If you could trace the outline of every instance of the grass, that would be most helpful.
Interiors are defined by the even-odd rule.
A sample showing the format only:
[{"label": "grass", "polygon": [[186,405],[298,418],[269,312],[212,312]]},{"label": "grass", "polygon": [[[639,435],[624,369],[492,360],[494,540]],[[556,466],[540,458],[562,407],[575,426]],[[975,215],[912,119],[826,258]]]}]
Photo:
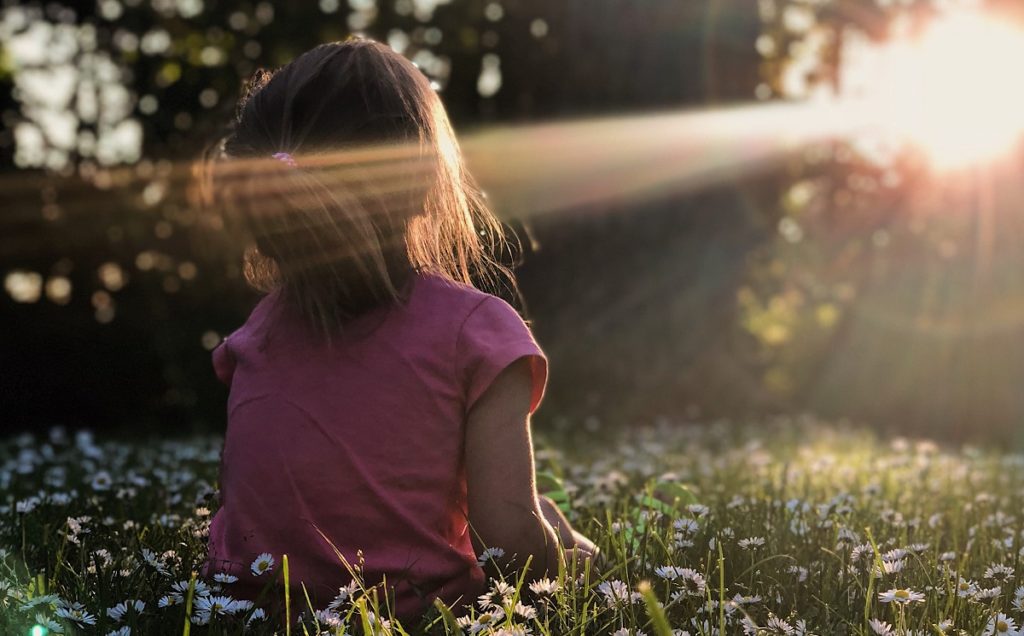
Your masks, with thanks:
[{"label": "grass", "polygon": [[[205,556],[206,534],[215,503],[220,441],[215,437],[145,443],[98,442],[87,434],[71,436],[56,428],[47,438],[17,437],[0,442],[0,633],[195,634],[604,634],[857,634],[1013,634],[1024,613],[1023,566],[1024,456],[1005,452],[943,448],[929,442],[879,438],[865,431],[808,420],[780,420],[757,425],[657,426],[635,428],[601,444],[547,440],[537,454],[544,487],[567,507],[570,520],[600,545],[605,558],[596,571],[587,563],[567,563],[557,577],[531,586],[515,571],[491,580],[492,591],[463,619],[439,603],[416,625],[389,620],[384,599],[356,585],[342,593],[333,609],[311,608],[294,586],[285,606],[289,619],[232,601],[230,583],[205,582],[194,575]],[[287,561],[278,554],[268,578],[281,583]],[[284,597],[286,586],[269,584],[268,595]]]}]

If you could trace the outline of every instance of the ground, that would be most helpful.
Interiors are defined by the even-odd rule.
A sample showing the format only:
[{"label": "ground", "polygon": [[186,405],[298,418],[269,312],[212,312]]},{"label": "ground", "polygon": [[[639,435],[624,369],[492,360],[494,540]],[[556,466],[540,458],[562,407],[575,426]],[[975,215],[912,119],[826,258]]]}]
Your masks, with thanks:
[{"label": "ground", "polygon": [[[542,488],[567,506],[569,518],[603,549],[598,571],[570,571],[528,586],[511,571],[461,620],[436,607],[417,625],[400,625],[358,588],[342,590],[330,608],[309,608],[293,595],[287,604],[293,633],[659,634],[1014,634],[1024,614],[1024,586],[1018,587],[1024,544],[1021,515],[1024,480],[1024,455],[872,435],[864,429],[803,419],[780,419],[755,425],[662,423],[629,429],[600,441],[541,437],[537,454]],[[285,633],[284,619],[231,599],[231,582],[193,580],[192,573],[202,561],[209,520],[215,508],[220,438],[125,443],[54,429],[45,437],[11,437],[0,444],[0,547],[0,631],[5,634],[86,633],[108,634]],[[268,581],[283,577],[281,554],[263,560]]]}]

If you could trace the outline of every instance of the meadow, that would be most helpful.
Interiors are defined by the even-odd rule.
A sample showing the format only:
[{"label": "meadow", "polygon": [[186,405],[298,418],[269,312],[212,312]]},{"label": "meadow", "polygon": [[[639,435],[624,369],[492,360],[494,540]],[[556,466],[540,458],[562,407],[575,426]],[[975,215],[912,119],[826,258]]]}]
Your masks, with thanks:
[{"label": "meadow", "polygon": [[[53,428],[47,436],[20,435],[0,441],[0,633],[39,636],[50,633],[126,634],[604,634],[625,635],[818,634],[1015,634],[1024,619],[1022,504],[1024,500],[1024,455],[879,435],[855,426],[791,418],[744,425],[721,423],[693,426],[664,422],[628,429],[600,441],[580,441],[581,435],[540,437],[537,457],[541,488],[565,508],[571,521],[599,544],[604,558],[594,567],[568,562],[557,577],[528,584],[514,572],[490,580],[491,588],[463,618],[438,605],[415,626],[391,620],[380,598],[356,585],[342,589],[331,606],[311,608],[291,593],[286,617],[232,597],[230,576],[203,581],[194,574],[203,559],[210,518],[215,511],[220,437],[126,443]],[[270,594],[280,594],[287,574],[283,555],[269,555],[252,567],[264,570]]]}]

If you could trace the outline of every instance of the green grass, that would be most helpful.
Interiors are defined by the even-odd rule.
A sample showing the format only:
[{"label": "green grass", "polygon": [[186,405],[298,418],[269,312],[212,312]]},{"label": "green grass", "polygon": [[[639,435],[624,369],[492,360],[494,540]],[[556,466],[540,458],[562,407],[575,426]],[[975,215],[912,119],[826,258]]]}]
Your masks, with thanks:
[{"label": "green grass", "polygon": [[[1024,534],[1024,456],[877,437],[863,431],[806,420],[781,420],[750,426],[655,426],[633,429],[603,443],[547,440],[538,453],[539,468],[554,477],[541,482],[566,505],[571,522],[600,545],[604,558],[595,571],[588,563],[568,563],[546,590],[532,590],[516,571],[494,580],[490,604],[478,603],[468,618],[459,619],[444,606],[435,607],[416,625],[387,621],[386,603],[371,590],[356,589],[330,613],[313,613],[302,593],[292,592],[286,606],[291,622],[276,614],[261,620],[256,610],[219,599],[220,608],[204,612],[215,596],[230,596],[232,586],[193,578],[204,558],[206,534],[216,498],[220,440],[211,438],[129,444],[52,433],[49,439],[19,437],[0,442],[0,562],[0,634],[86,633],[183,634],[388,634],[692,634],[989,634],[1000,612],[1008,629],[1024,617],[1024,589],[1018,592]],[[922,598],[905,604],[882,600],[905,595],[906,589]],[[271,577],[284,578],[283,559],[277,556]],[[284,586],[270,587],[267,593],[284,599]],[[107,611],[127,601],[126,611]]]}]

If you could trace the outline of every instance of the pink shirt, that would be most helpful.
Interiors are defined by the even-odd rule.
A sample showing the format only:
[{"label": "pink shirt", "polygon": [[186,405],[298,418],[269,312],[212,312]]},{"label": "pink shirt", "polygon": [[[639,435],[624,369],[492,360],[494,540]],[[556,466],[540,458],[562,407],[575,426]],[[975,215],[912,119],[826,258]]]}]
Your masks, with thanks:
[{"label": "pink shirt", "polygon": [[[226,571],[241,578],[227,589],[237,597],[253,599],[271,575],[253,576],[249,566],[259,553],[288,554],[291,582],[303,581],[317,609],[323,608],[351,578],[322,533],[354,565],[361,549],[367,586],[385,579],[395,590],[397,616],[419,615],[438,596],[447,602],[472,602],[482,586],[483,573],[477,565],[467,521],[464,437],[467,412],[500,372],[519,357],[531,356],[533,374],[532,413],[541,401],[547,378],[547,359],[524,322],[506,301],[439,276],[419,273],[410,278],[407,303],[377,308],[353,321],[348,332],[363,335],[344,338],[331,350],[316,341],[275,290],[262,299],[244,324],[212,352],[215,374],[230,387],[227,429],[221,469],[221,506],[212,521],[205,575]],[[305,604],[300,587],[292,593]]]}]

